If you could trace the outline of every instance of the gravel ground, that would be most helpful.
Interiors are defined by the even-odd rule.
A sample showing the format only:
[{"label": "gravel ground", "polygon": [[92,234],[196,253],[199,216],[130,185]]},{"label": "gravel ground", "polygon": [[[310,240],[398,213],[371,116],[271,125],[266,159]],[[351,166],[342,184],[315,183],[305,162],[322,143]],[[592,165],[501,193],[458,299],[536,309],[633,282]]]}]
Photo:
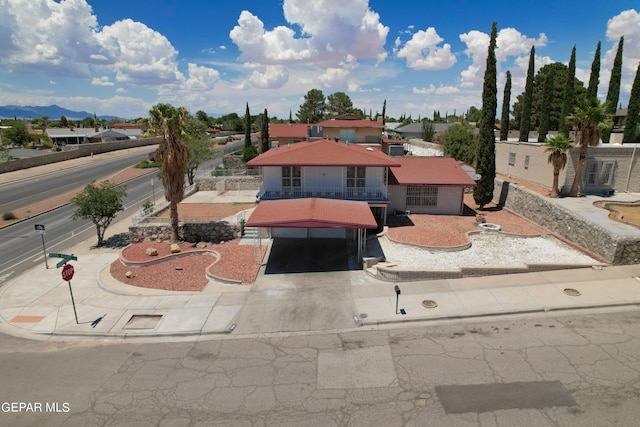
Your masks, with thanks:
[{"label": "gravel ground", "polygon": [[522,266],[527,262],[544,263],[584,263],[590,265],[599,262],[564,243],[552,236],[528,237],[516,237],[494,232],[483,232],[470,237],[472,244],[470,248],[458,251],[432,250],[394,243],[383,237],[379,240],[387,260],[405,268],[427,270],[442,270],[455,269],[462,266]]},{"label": "gravel ground", "polygon": [[[220,255],[220,259],[216,262],[218,258],[206,253],[198,253],[191,256],[183,256],[179,258],[169,259],[152,265],[136,267],[123,265],[119,260],[112,263],[110,271],[113,277],[124,283],[135,286],[168,290],[195,291],[201,291],[210,282],[206,275],[206,271],[218,278],[230,281],[246,283],[254,282],[260,267],[256,248],[251,245],[239,245],[239,239],[217,244],[207,243],[205,249],[214,251]],[[161,257],[170,255],[170,243],[144,242],[128,246],[122,252],[122,257],[128,261],[143,263],[156,260]],[[196,249],[192,243],[181,243],[181,252],[192,251]],[[146,255],[146,248],[154,248],[158,251],[158,255],[153,257]],[[130,279],[125,277],[126,271],[132,271],[135,277]]]}]

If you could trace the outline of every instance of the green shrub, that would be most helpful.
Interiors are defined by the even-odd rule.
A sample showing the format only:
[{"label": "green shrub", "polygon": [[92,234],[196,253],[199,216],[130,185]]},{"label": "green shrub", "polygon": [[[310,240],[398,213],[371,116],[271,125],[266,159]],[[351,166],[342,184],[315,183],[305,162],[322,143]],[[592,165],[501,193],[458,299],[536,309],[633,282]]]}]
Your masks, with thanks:
[{"label": "green shrub", "polygon": [[17,218],[13,212],[4,212],[2,216],[3,220],[12,220]]},{"label": "green shrub", "polygon": [[147,160],[143,160],[136,165],[134,166],[137,168],[145,169],[148,168],[157,168],[161,167],[161,164],[156,162],[154,162]]}]

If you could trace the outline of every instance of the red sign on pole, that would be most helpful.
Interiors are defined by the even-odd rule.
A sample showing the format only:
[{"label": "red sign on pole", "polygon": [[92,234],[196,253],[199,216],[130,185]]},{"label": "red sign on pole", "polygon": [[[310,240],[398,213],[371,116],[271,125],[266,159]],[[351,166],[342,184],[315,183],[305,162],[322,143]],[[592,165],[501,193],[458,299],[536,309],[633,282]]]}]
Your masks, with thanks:
[{"label": "red sign on pole", "polygon": [[74,274],[74,269],[72,265],[71,264],[67,264],[63,267],[62,272],[62,276],[63,280],[68,281],[69,281],[73,278]]}]

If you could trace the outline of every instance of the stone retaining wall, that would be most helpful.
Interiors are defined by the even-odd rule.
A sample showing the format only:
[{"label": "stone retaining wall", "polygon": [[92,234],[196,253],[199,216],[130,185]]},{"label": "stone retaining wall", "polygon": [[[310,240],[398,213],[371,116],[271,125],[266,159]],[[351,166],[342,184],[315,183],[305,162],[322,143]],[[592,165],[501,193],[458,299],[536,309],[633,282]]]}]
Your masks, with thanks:
[{"label": "stone retaining wall", "polygon": [[[225,221],[220,222],[200,223],[186,223],[179,226],[179,233],[182,240],[193,243],[202,241],[218,243],[222,241],[227,241],[232,240],[241,236],[241,228],[239,224],[231,224]],[[160,240],[170,240],[171,236],[171,226],[167,224],[140,224],[138,225],[129,227],[129,235],[131,243]]]},{"label": "stone retaining wall", "polygon": [[218,183],[224,183],[224,191],[233,190],[243,190],[252,189],[259,190],[262,177],[258,176],[236,175],[233,176],[223,176],[201,177],[195,178],[194,183],[196,184],[198,191],[218,191]]},{"label": "stone retaining wall", "polygon": [[375,277],[380,280],[391,282],[401,282],[431,280],[444,279],[454,279],[468,277],[476,277],[535,272],[583,268],[590,267],[584,264],[528,264],[524,266],[482,267],[460,267],[459,269],[445,270],[399,270],[395,267],[386,267],[379,264],[374,267],[376,273],[371,273],[371,270],[367,270]]},{"label": "stone retaining wall", "polygon": [[69,160],[117,150],[132,148],[149,145],[159,144],[161,137],[152,137],[133,140],[80,144],[73,148],[66,151],[57,152],[29,158],[19,159],[3,162],[0,163],[0,173],[4,173]]},{"label": "stone retaining wall", "polygon": [[600,256],[612,264],[621,265],[636,264],[640,262],[640,240],[637,238],[617,236],[589,220],[580,217],[549,199],[519,186],[509,185],[509,182],[496,179],[496,184],[494,188],[494,200],[500,200],[501,205],[539,224],[581,247]]}]

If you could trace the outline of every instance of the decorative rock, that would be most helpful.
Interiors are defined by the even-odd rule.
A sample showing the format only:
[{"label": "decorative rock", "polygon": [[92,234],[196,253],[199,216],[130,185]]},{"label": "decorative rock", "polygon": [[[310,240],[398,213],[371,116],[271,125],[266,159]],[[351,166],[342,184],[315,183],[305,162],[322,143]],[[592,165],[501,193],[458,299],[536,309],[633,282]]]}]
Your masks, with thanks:
[{"label": "decorative rock", "polygon": [[181,252],[181,250],[179,244],[175,243],[172,243],[170,247],[171,253],[177,253]]},{"label": "decorative rock", "polygon": [[203,249],[207,247],[207,244],[204,242],[200,242],[196,244],[196,248],[201,249]]},{"label": "decorative rock", "polygon": [[146,254],[149,256],[157,256],[158,254],[157,249],[152,247],[150,247],[146,249]]},{"label": "decorative rock", "polygon": [[135,277],[132,271],[128,271],[125,273],[125,277],[130,279],[134,277]]}]

